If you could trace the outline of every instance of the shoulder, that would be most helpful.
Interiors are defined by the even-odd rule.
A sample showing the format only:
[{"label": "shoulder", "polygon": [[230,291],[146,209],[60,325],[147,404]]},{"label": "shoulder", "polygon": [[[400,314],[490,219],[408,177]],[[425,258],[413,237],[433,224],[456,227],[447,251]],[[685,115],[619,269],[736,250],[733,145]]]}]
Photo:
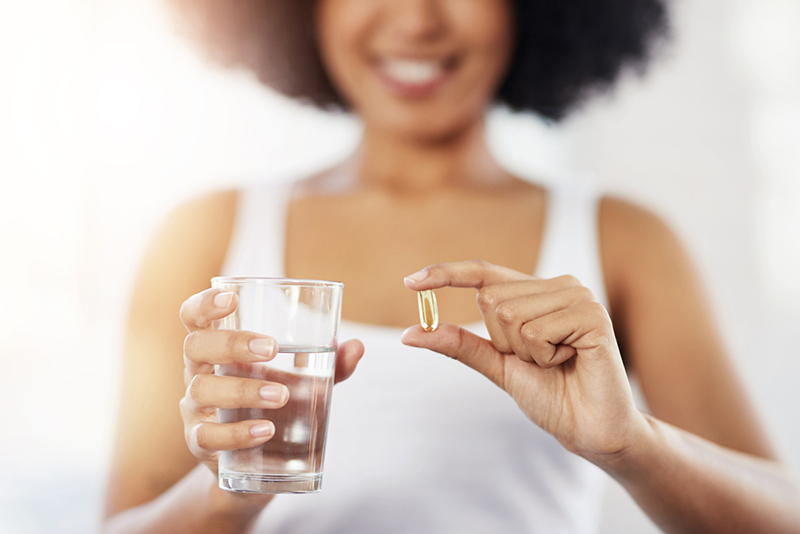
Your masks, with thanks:
[{"label": "shoulder", "polygon": [[196,233],[202,230],[209,230],[221,224],[226,227],[232,227],[239,195],[239,190],[229,189],[209,193],[186,200],[174,208],[164,221],[161,228],[161,232],[174,232],[188,234]]},{"label": "shoulder", "polygon": [[185,201],[173,209],[163,220],[152,237],[143,257],[135,286],[134,306],[138,303],[149,309],[147,303],[153,298],[153,305],[167,296],[182,300],[195,292],[206,288],[211,277],[217,275],[224,261],[233,230],[239,193],[235,190],[224,190],[203,195]]},{"label": "shoulder", "polygon": [[633,245],[639,245],[650,251],[659,249],[667,242],[676,240],[675,235],[664,220],[653,212],[636,204],[616,197],[603,196],[599,204],[599,230],[603,241],[610,247],[614,249],[626,249]]},{"label": "shoulder", "polygon": [[172,210],[164,220],[154,237],[154,244],[161,242],[169,245],[170,250],[197,254],[208,254],[212,255],[216,252],[225,252],[234,224],[239,194],[237,190],[223,190],[196,197],[185,201]]},{"label": "shoulder", "polygon": [[612,197],[602,197],[599,208],[599,233],[603,270],[612,308],[618,307],[634,293],[646,293],[658,286],[665,287],[674,283],[679,286],[695,282],[687,252],[674,232],[662,218],[651,211],[628,201]]}]

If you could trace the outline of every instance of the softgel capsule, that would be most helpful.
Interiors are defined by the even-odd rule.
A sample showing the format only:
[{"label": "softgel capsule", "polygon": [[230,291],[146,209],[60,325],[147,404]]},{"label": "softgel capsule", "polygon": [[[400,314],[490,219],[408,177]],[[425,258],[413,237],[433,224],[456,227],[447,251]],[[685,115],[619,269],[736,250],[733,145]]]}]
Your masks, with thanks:
[{"label": "softgel capsule", "polygon": [[438,309],[435,295],[433,290],[418,291],[418,302],[420,318],[420,323],[423,329],[427,332],[431,332],[436,330],[438,326]]}]

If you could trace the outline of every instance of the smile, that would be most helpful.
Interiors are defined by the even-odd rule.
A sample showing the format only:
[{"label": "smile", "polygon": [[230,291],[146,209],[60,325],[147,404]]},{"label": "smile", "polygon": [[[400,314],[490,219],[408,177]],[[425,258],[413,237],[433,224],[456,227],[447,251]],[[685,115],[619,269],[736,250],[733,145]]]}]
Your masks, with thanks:
[{"label": "smile", "polygon": [[381,77],[393,93],[407,97],[422,97],[431,95],[442,85],[452,71],[455,65],[454,59],[442,60],[428,60],[392,58],[383,57],[377,64],[377,69]]}]

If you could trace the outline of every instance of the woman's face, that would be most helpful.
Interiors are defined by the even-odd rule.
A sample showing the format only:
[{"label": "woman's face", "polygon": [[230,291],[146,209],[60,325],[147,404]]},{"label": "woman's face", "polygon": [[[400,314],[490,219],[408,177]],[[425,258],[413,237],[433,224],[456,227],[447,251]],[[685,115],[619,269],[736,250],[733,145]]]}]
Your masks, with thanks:
[{"label": "woman's face", "polygon": [[509,0],[320,0],[318,8],[318,28],[322,56],[328,72],[338,90],[365,122],[366,126],[416,140],[433,142],[453,136],[481,119],[507,68],[512,48],[512,14]]}]

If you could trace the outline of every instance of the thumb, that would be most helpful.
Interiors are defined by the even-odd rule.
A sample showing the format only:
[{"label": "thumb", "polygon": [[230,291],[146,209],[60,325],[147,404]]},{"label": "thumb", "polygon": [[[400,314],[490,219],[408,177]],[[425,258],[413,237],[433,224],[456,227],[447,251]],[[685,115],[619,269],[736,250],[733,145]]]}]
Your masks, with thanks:
[{"label": "thumb", "polygon": [[364,344],[359,340],[355,339],[351,339],[340,344],[337,350],[335,375],[334,382],[338,383],[345,380],[351,376],[364,353]]},{"label": "thumb", "polygon": [[443,354],[457,360],[484,375],[497,385],[504,389],[504,373],[505,357],[487,340],[455,325],[443,324],[433,332],[427,332],[419,325],[412,326],[403,332],[400,342],[411,347],[424,348]]}]

